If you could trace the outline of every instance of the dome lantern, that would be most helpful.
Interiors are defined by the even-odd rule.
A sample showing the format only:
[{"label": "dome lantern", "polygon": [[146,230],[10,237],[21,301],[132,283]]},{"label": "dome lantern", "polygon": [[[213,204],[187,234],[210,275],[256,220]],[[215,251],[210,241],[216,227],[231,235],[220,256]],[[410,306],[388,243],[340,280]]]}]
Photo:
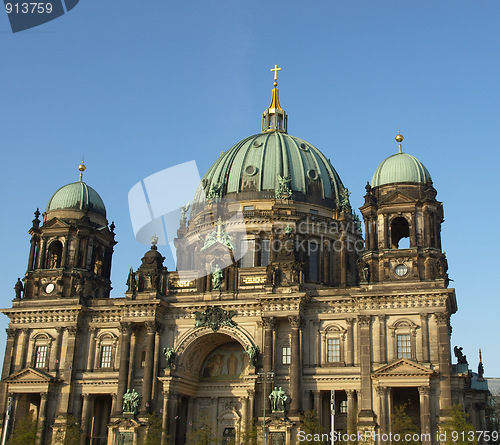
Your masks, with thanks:
[{"label": "dome lantern", "polygon": [[277,72],[282,69],[276,66],[270,71],[274,71],[274,79],[271,104],[270,105],[263,114],[262,125],[262,132],[280,131],[286,133],[287,131],[287,114],[281,107],[279,100],[279,93],[277,79]]}]

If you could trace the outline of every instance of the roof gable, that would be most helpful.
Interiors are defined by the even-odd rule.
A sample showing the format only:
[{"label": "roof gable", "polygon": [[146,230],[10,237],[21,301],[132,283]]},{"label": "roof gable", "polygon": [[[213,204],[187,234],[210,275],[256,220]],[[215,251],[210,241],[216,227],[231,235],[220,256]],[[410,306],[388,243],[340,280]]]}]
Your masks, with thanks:
[{"label": "roof gable", "polygon": [[382,367],[372,373],[373,378],[385,377],[402,376],[429,376],[435,373],[433,370],[426,368],[412,361],[405,359],[400,359],[388,365]]}]

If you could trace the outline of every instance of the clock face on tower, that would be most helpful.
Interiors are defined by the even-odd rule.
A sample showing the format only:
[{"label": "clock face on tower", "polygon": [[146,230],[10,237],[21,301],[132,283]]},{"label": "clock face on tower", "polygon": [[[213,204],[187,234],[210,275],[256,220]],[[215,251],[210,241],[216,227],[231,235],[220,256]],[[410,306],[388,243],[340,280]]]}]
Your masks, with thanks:
[{"label": "clock face on tower", "polygon": [[407,266],[403,264],[400,264],[395,267],[395,272],[397,276],[402,277],[406,275],[408,271],[408,270]]},{"label": "clock face on tower", "polygon": [[53,283],[49,283],[45,288],[45,292],[48,294],[52,293],[55,287]]}]

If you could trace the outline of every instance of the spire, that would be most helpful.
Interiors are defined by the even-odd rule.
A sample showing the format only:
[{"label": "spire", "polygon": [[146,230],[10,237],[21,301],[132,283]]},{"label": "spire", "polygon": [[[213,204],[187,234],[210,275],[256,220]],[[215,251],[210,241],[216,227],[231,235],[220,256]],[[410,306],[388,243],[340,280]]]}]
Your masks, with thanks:
[{"label": "spire", "polygon": [[279,100],[279,94],[277,78],[277,72],[282,70],[276,64],[273,69],[270,70],[274,72],[274,79],[271,103],[267,110],[263,113],[262,132],[276,131],[287,132],[287,116],[285,111],[281,107]]},{"label": "spire", "polygon": [[478,371],[478,375],[479,379],[483,379],[484,377],[484,366],[482,362],[482,353],[480,348],[479,351],[479,358]]},{"label": "spire", "polygon": [[85,167],[84,162],[82,159],[82,163],[78,166],[78,170],[80,171],[79,179],[80,183],[82,181],[83,173],[86,169],[86,165]]},{"label": "spire", "polygon": [[401,144],[404,139],[404,138],[403,134],[402,136],[399,129],[398,132],[398,133],[395,138],[399,145],[398,146],[398,153],[402,153],[402,144]]}]

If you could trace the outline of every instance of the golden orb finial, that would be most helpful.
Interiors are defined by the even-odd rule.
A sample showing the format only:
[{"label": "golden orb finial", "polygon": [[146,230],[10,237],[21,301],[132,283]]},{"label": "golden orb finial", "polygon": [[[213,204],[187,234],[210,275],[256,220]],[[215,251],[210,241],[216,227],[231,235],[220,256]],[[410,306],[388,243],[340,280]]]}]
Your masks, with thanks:
[{"label": "golden orb finial", "polygon": [[400,133],[400,129],[398,132],[398,133],[395,138],[398,143],[399,153],[402,153],[402,146],[401,144],[404,139],[404,136]]},{"label": "golden orb finial", "polygon": [[78,167],[79,172],[80,170],[79,180],[82,181],[83,172],[86,170],[86,165],[85,167],[83,159],[81,163]]}]

